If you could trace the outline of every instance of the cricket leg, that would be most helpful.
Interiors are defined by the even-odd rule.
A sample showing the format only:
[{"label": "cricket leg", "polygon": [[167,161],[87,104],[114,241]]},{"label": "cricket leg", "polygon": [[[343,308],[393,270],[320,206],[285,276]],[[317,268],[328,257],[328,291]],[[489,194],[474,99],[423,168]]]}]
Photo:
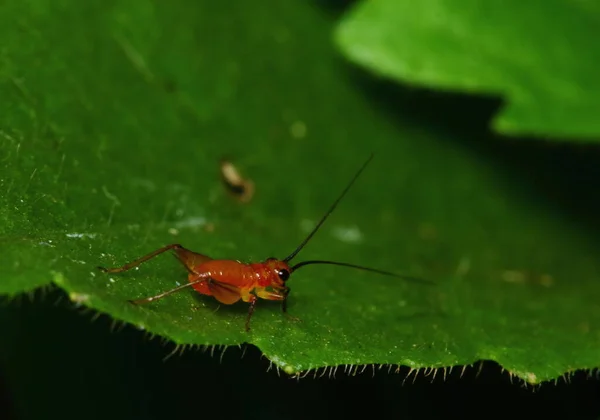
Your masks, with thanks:
[{"label": "cricket leg", "polygon": [[250,331],[250,321],[255,309],[256,304],[258,299],[255,295],[250,295],[249,300],[250,306],[249,304],[248,313],[245,325],[246,332]]},{"label": "cricket leg", "polygon": [[200,274],[196,270],[199,265],[212,259],[205,255],[195,252],[189,250],[181,246],[174,248],[177,259],[185,266],[189,273],[194,274]]},{"label": "cricket leg", "polygon": [[126,271],[138,266],[143,263],[169,250],[174,249],[174,250],[185,249],[179,244],[170,244],[156,250],[150,253],[145,255],[138,259],[128,263],[120,267],[110,268],[100,267],[99,265],[98,269],[104,272],[111,273],[118,273]]},{"label": "cricket leg", "polygon": [[207,278],[202,278],[188,283],[174,288],[161,293],[154,296],[138,299],[133,300],[129,300],[129,302],[136,305],[148,303],[161,299],[169,295],[177,292],[185,288],[194,286],[207,281]]},{"label": "cricket leg", "polygon": [[281,305],[282,311],[290,320],[295,321],[301,321],[301,319],[290,315],[287,311],[287,297],[291,288],[287,287],[285,289],[274,291],[268,291],[264,289],[259,289],[255,292],[258,297],[262,299],[269,300],[276,300],[281,301]]},{"label": "cricket leg", "polygon": [[295,322],[299,322],[303,321],[299,318],[291,315],[287,312],[287,300],[291,289],[288,286],[284,291],[282,303],[281,305],[282,311],[289,319]]}]

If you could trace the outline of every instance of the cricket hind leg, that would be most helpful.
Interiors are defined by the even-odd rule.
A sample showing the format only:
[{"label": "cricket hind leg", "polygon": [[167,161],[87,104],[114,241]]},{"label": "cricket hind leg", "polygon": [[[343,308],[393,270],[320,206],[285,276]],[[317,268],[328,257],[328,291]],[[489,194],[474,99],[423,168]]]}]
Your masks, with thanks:
[{"label": "cricket hind leg", "polygon": [[210,279],[203,277],[202,278],[174,288],[150,297],[143,298],[131,300],[127,301],[133,304],[137,305],[149,303],[163,298],[167,296],[177,292],[185,288],[197,286],[204,282],[206,282]]},{"label": "cricket hind leg", "polygon": [[117,273],[127,271],[138,266],[143,263],[163,253],[172,249],[176,250],[183,247],[179,244],[170,244],[149,253],[135,260],[125,264],[119,267],[107,268],[99,266],[98,269],[104,272],[111,273]]},{"label": "cricket hind leg", "polygon": [[111,273],[118,273],[130,270],[151,259],[169,250],[174,250],[177,257],[188,270],[190,272],[197,274],[193,271],[194,266],[206,261],[210,260],[210,258],[206,256],[188,250],[179,244],[169,244],[122,266],[119,267],[107,268],[99,266],[98,269],[104,272]]},{"label": "cricket hind leg", "polygon": [[175,253],[175,257],[184,265],[190,274],[196,275],[201,273],[196,272],[195,269],[197,267],[201,264],[212,259],[205,255],[195,252],[189,250],[179,245],[178,247],[174,248]]}]

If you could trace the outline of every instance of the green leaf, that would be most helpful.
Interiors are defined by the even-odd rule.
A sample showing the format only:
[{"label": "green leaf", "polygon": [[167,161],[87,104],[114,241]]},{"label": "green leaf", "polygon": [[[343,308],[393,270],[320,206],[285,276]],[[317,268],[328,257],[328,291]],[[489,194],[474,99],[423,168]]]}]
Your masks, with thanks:
[{"label": "green leaf", "polygon": [[336,33],[337,44],[349,59],[373,72],[402,82],[470,93],[503,96],[505,105],[491,123],[497,132],[515,135],[539,135],[554,138],[572,137],[592,141],[600,139],[600,78],[596,67],[600,57],[600,44],[595,40],[600,19],[599,2],[584,0],[491,1],[435,0],[418,1],[402,0],[378,1],[362,1],[341,21]]},{"label": "green leaf", "polygon": [[[333,23],[317,9],[302,2],[258,8],[240,2],[236,7],[209,2],[167,4],[148,0],[93,2],[34,0],[26,7],[16,0],[3,4],[0,26],[5,43],[1,68],[2,118],[1,235],[2,292],[10,296],[55,282],[73,301],[182,344],[255,344],[278,366],[290,373],[345,364],[402,364],[413,368],[457,366],[489,358],[531,383],[552,379],[572,369],[599,367],[598,250],[589,231],[563,218],[531,185],[516,182],[494,151],[475,153],[465,135],[402,111],[414,107],[414,98],[380,92],[373,85],[364,93],[345,75],[329,41]],[[218,306],[214,299],[185,291],[145,306],[133,307],[126,300],[153,295],[185,283],[187,272],[172,258],[164,255],[120,276],[100,273],[95,266],[118,266],[173,241],[212,257],[255,261],[288,255],[308,233],[371,151],[376,157],[322,229],[297,258],[346,261],[435,280],[437,287],[417,285],[370,273],[331,266],[312,266],[293,274],[289,311],[303,322],[293,322],[282,315],[276,302],[259,301],[249,334],[243,330],[248,305]],[[218,162],[223,155],[231,157],[244,175],[256,183],[256,196],[245,206],[231,199],[219,181]],[[387,105],[398,115],[391,120]],[[472,140],[482,140],[475,128]]]}]

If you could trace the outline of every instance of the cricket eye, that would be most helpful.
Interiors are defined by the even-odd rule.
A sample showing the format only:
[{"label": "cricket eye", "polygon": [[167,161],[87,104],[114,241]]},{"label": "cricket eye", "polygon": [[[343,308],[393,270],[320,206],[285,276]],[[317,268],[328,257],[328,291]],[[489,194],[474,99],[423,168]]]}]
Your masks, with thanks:
[{"label": "cricket eye", "polygon": [[288,280],[290,276],[290,272],[288,270],[282,269],[283,270],[279,270],[277,273],[280,279],[285,282],[286,281]]}]

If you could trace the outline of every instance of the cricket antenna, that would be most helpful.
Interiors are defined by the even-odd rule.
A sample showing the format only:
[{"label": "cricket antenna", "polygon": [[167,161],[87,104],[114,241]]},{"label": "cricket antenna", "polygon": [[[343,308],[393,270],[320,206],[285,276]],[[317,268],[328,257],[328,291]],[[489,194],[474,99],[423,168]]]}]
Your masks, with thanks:
[{"label": "cricket antenna", "polygon": [[407,281],[431,285],[435,285],[435,283],[429,280],[424,279],[410,276],[405,276],[390,272],[372,268],[357,265],[346,263],[323,260],[310,260],[308,261],[304,261],[297,264],[290,268],[290,271],[293,272],[299,268],[303,266],[315,264],[327,264],[332,265],[343,266],[376,273],[389,276],[398,278]]},{"label": "cricket antenna", "polygon": [[374,155],[372,153],[369,157],[357,172],[346,187],[324,215],[319,222],[313,229],[310,233],[303,241],[290,255],[286,257],[283,261],[288,262],[292,260],[303,248],[310,240],[329,216],[335,209],[341,200],[346,194],[351,187],[372,159]]},{"label": "cricket antenna", "polygon": [[[323,260],[310,260],[308,261],[303,261],[289,268],[291,273],[302,267],[307,265],[320,264],[327,264],[348,267],[398,278],[408,281],[432,285],[436,283],[425,279],[409,276],[405,276],[390,272],[353,264]],[[292,260],[303,248],[310,240],[337,206],[372,159],[373,155],[372,153],[369,157],[357,172],[339,196],[334,202],[329,209],[310,233],[292,253],[283,260],[286,263]]]}]

